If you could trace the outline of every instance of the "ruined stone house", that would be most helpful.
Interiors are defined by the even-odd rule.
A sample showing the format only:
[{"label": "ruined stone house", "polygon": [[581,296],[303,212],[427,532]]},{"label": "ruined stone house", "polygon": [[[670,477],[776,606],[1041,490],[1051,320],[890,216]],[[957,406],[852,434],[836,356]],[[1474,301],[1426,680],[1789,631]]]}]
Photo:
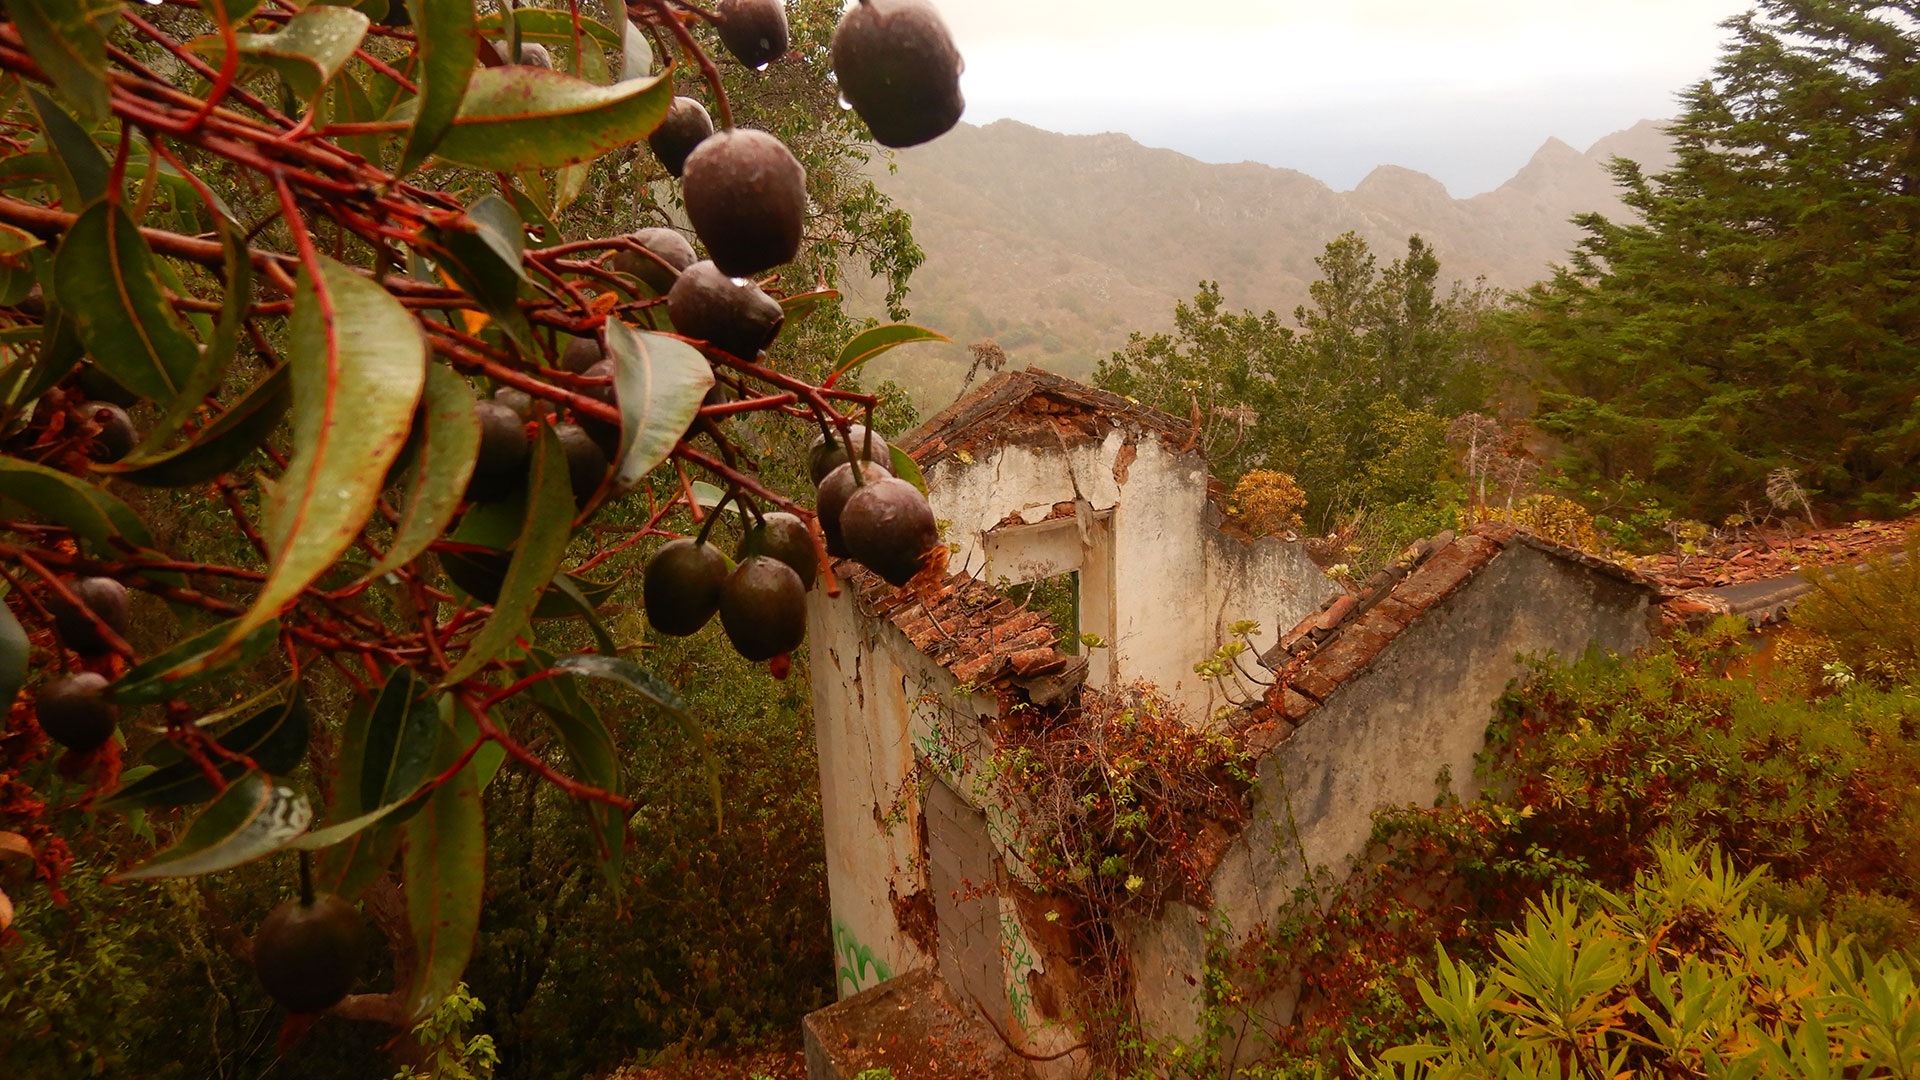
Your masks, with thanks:
[{"label": "ruined stone house", "polygon": [[[1188,423],[1056,376],[1030,371],[1000,375],[898,442],[924,469],[933,506],[954,549],[947,579],[900,591],[845,563],[838,597],[817,592],[810,611],[813,687],[840,1003],[808,1018],[809,1065],[815,1077],[849,1077],[884,1064],[897,1077],[1075,1077],[1095,1074],[1078,1032],[1085,984],[1055,925],[1058,907],[1034,890],[1018,790],[1003,782],[999,752],[1015,728],[1070,730],[1084,706],[1150,683],[1190,726],[1236,740],[1258,772],[1236,805],[1195,827],[1182,882],[1104,928],[1124,957],[1126,1010],[1151,1036],[1198,1039],[1204,958],[1268,919],[1316,867],[1342,871],[1365,844],[1376,808],[1431,803],[1444,786],[1468,797],[1491,705],[1523,668],[1522,655],[1635,650],[1649,641],[1675,598],[1709,606],[1720,601],[1501,526],[1422,542],[1355,593],[1327,578],[1296,541],[1248,538],[1223,511]],[[1267,685],[1252,698],[1194,673],[1240,621],[1261,624],[1252,641]],[[1073,601],[1059,621],[1009,598],[1004,586],[1043,580],[1065,583]],[[1263,1006],[1283,1023],[1291,1004],[1277,999]]]}]

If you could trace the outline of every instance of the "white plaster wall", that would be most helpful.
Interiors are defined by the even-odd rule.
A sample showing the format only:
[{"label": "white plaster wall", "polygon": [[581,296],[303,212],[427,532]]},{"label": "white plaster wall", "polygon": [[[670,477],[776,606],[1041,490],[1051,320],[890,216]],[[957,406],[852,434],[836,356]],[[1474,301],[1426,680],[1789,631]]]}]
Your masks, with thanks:
[{"label": "white plaster wall", "polygon": [[[1296,545],[1267,539],[1247,545],[1224,535],[1209,522],[1206,463],[1198,454],[1170,452],[1155,433],[1113,431],[1101,442],[1037,448],[1014,445],[998,447],[973,460],[945,459],[928,472],[930,500],[958,550],[953,563],[989,580],[1030,581],[1078,569],[1082,575],[1082,630],[1105,638],[1108,648],[1092,650],[1090,682],[1097,686],[1150,682],[1202,724],[1229,698],[1224,690],[1194,674],[1193,667],[1226,639],[1225,628],[1238,621],[1260,622],[1262,647],[1322,603],[1336,588]],[[1037,525],[1064,501],[1078,504],[1077,518]],[[1030,527],[995,533],[1013,514]],[[1115,468],[1130,444],[1132,459],[1122,471]],[[1075,541],[1083,546],[1078,558],[1069,548]]]},{"label": "white plaster wall", "polygon": [[[908,785],[914,755],[909,733],[910,701],[915,692],[908,675],[878,643],[878,633],[895,633],[891,627],[872,624],[858,615],[850,591],[832,599],[821,590],[812,595],[809,606],[811,676],[838,992],[841,999],[926,963],[927,956],[897,928],[889,891],[905,897],[919,890],[924,861],[918,847],[919,800]],[[885,820],[897,807],[903,820],[890,825]]]},{"label": "white plaster wall", "polygon": [[[1351,679],[1260,764],[1251,823],[1229,848],[1210,881],[1215,905],[1210,919],[1236,944],[1274,917],[1316,868],[1343,878],[1371,834],[1373,812],[1386,806],[1432,805],[1444,768],[1454,793],[1465,799],[1478,792],[1472,770],[1497,698],[1523,670],[1519,655],[1554,653],[1571,660],[1592,645],[1627,654],[1647,644],[1647,591],[1517,544],[1507,549],[1452,598],[1437,605],[1396,638],[1372,668]],[[1136,961],[1176,970],[1201,958],[1193,910],[1174,903],[1154,922],[1128,927],[1129,948]],[[1156,973],[1136,983],[1136,1008],[1167,1034],[1196,1030],[1200,1000],[1185,980]]]},{"label": "white plaster wall", "polygon": [[[1280,636],[1320,609],[1340,588],[1311,561],[1302,545],[1269,537],[1246,541],[1209,528],[1206,543],[1207,586],[1205,592],[1208,644],[1216,646],[1229,640],[1229,628],[1242,621],[1259,623],[1258,631],[1249,636],[1255,649],[1241,657],[1242,667],[1264,679],[1268,674],[1258,666],[1256,658],[1274,645]],[[1265,688],[1242,681],[1242,692],[1256,696]],[[1209,703],[1213,709],[1225,703],[1218,695]]]}]

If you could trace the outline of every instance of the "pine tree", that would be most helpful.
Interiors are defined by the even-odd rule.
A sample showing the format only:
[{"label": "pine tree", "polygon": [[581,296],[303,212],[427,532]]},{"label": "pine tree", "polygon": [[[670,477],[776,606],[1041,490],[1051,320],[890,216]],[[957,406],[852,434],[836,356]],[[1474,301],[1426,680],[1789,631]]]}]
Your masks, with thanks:
[{"label": "pine tree", "polygon": [[1761,0],[1755,10],[1728,22],[1732,38],[1713,76],[1687,91],[1673,134],[1679,159],[1670,172],[1648,178],[1631,162],[1615,161],[1614,172],[1640,222],[1613,221],[1596,214],[1575,219],[1588,231],[1566,267],[1529,293],[1517,328],[1520,341],[1539,353],[1547,376],[1540,426],[1564,438],[1575,477],[1604,484],[1635,476],[1692,513],[1716,516],[1760,495],[1770,470],[1798,468],[1826,498],[1855,512],[1893,511],[1920,483],[1920,67],[1920,3],[1871,0]]}]

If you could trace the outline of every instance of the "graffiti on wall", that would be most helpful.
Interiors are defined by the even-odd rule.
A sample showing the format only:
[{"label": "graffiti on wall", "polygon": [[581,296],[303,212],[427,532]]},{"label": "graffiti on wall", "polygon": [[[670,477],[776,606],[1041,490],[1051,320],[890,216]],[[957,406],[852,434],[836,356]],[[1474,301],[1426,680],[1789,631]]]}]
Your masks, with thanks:
[{"label": "graffiti on wall", "polygon": [[893,977],[890,966],[870,948],[860,943],[849,927],[836,919],[832,925],[837,967],[837,990],[841,998],[849,997]]},{"label": "graffiti on wall", "polygon": [[1003,910],[1001,916],[1001,951],[1008,977],[1008,999],[1012,1014],[1022,1029],[1031,1026],[1028,1013],[1033,999],[1027,975],[1039,967],[1039,963],[1016,916],[1011,912]]}]

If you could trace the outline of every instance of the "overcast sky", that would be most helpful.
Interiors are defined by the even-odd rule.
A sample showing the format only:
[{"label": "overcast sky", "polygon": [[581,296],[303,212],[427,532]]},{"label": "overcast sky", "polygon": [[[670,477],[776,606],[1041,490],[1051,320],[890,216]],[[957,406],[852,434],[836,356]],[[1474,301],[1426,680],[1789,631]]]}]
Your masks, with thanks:
[{"label": "overcast sky", "polygon": [[1584,150],[1599,137],[1643,119],[1673,116],[1675,92],[1709,72],[1725,35],[1717,23],[1751,6],[1743,0],[970,0],[937,0],[966,59],[967,120],[980,125],[1005,117],[1072,134],[1117,131],[1212,162],[1256,161],[1302,170],[1340,189],[1350,188],[1377,164],[1397,164],[1435,175],[1458,197],[1489,190],[1513,174],[1550,135]]}]

